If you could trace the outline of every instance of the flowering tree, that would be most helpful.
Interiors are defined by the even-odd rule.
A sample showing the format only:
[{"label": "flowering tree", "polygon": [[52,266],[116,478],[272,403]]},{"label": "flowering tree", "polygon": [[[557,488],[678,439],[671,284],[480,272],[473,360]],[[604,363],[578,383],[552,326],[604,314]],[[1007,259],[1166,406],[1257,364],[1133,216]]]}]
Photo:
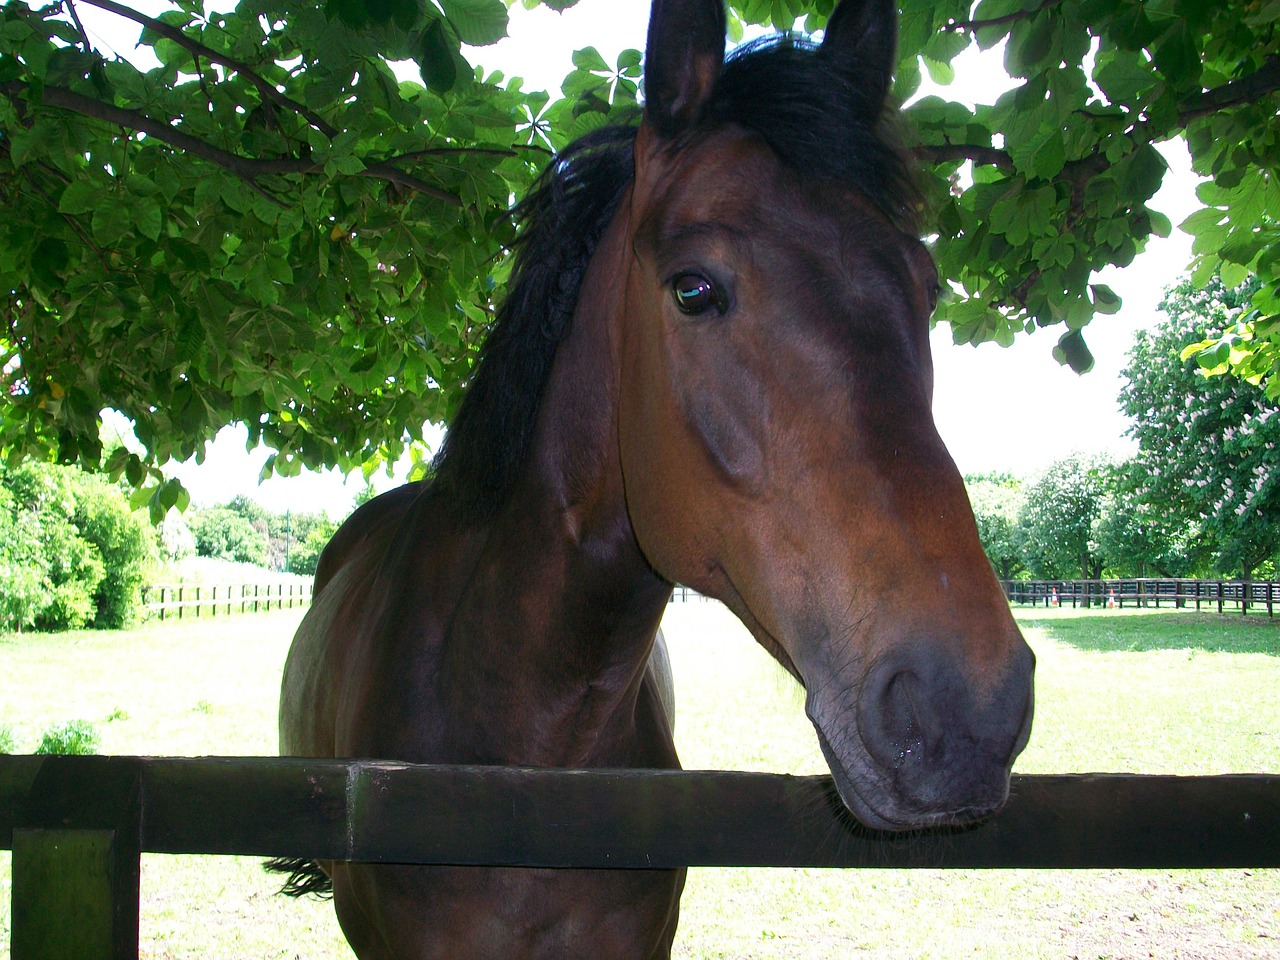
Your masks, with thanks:
[{"label": "flowering tree", "polygon": [[1152,332],[1140,332],[1124,373],[1128,381],[1120,395],[1121,408],[1134,421],[1128,432],[1139,442],[1138,459],[1144,474],[1142,498],[1168,516],[1180,517],[1186,524],[1199,524],[1216,556],[1216,567],[1250,579],[1257,568],[1280,551],[1280,406],[1260,387],[1236,378],[1207,377],[1195,358],[1182,359],[1183,347],[1218,335],[1237,320],[1257,288],[1257,280],[1229,289],[1216,277],[1202,291],[1186,281],[1171,291],[1160,305],[1167,318]]}]

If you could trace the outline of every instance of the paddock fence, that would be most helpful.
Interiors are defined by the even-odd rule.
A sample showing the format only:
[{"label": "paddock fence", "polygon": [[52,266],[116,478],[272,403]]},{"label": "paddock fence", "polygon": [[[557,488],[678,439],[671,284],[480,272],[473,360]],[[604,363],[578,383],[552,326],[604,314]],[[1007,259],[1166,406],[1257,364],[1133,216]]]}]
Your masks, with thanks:
[{"label": "paddock fence", "polygon": [[1009,601],[1018,604],[1099,608],[1147,607],[1215,610],[1220,613],[1237,611],[1242,614],[1266,612],[1272,618],[1276,607],[1280,607],[1280,581],[1172,578],[1131,578],[1126,579],[1072,580],[1006,580],[1001,582]]},{"label": "paddock fence", "polygon": [[310,579],[276,583],[166,584],[145,585],[142,589],[142,605],[149,615],[157,619],[226,615],[234,613],[265,612],[275,609],[291,609],[308,605],[312,600],[313,583]]},{"label": "paddock fence", "polygon": [[0,847],[12,848],[12,960],[45,960],[56,957],[138,958],[140,853],[240,855],[378,862],[573,868],[652,869],[685,866],[794,866],[881,868],[1280,868],[1280,775],[1181,777],[1086,774],[1014,777],[1006,809],[981,825],[895,835],[870,832],[854,824],[840,805],[830,778],[730,772],[537,770],[287,758],[0,757]]},{"label": "paddock fence", "polygon": [[669,603],[706,602],[708,598],[694,589],[680,584],[676,584],[669,599]]}]

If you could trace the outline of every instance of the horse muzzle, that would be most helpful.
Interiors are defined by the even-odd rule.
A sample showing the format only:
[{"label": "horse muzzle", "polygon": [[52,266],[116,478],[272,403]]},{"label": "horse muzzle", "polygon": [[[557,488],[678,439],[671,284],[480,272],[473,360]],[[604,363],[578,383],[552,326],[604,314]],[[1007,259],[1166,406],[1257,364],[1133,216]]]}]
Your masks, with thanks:
[{"label": "horse muzzle", "polygon": [[1034,655],[1021,641],[995,681],[979,682],[967,675],[962,664],[936,645],[894,649],[869,667],[855,693],[836,694],[829,686],[811,684],[807,708],[843,802],[860,822],[873,829],[897,831],[978,821],[998,811],[1007,799],[1011,766],[1028,741],[1032,719]]}]

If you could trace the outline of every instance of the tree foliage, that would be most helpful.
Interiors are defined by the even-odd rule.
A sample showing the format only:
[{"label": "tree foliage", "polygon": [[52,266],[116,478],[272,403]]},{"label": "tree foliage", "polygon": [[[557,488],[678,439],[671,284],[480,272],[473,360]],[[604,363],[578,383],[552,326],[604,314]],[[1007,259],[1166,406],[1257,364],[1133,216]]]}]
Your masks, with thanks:
[{"label": "tree foliage", "polygon": [[[456,407],[504,280],[513,228],[508,209],[552,151],[586,129],[635,117],[641,56],[631,49],[609,64],[593,49],[581,50],[555,98],[468,66],[462,44],[489,44],[506,33],[507,0],[297,0],[285,4],[246,0],[227,13],[182,0],[152,18],[114,0],[65,0],[42,7],[11,0],[0,10],[0,274],[8,322],[0,337],[6,405],[0,423],[0,447],[11,456],[52,456],[128,477],[159,518],[186,495],[159,468],[198,453],[221,426],[239,421],[275,451],[267,473],[331,465],[347,469],[395,459]],[[906,136],[926,168],[936,257],[954,292],[938,312],[960,342],[1000,341],[1038,326],[1063,326],[1057,356],[1079,370],[1092,363],[1080,331],[1096,313],[1115,313],[1120,300],[1093,276],[1104,264],[1126,264],[1172,224],[1147,205],[1166,171],[1153,143],[1184,135],[1197,170],[1212,178],[1186,227],[1196,234],[1200,271],[1254,269],[1265,283],[1228,359],[1269,356],[1256,347],[1274,334],[1276,241],[1280,0],[1224,4],[1161,0],[904,0],[896,94],[908,100],[926,74],[945,85],[958,55],[974,46],[999,54],[1016,87],[993,102],[972,107],[934,94],[909,105]],[[836,0],[731,0],[731,34],[750,24],[821,29]],[[79,15],[90,7],[109,12],[140,31],[139,67],[94,46]],[[143,450],[103,456],[98,411],[109,406],[131,418]],[[400,79],[389,63],[413,60],[421,82]],[[541,0],[557,10],[575,0]]]},{"label": "tree foliage", "polygon": [[985,474],[965,477],[966,487],[977,524],[980,540],[998,578],[1002,580],[1013,580],[1026,569],[1023,559],[1023,539],[1019,525],[1019,517],[1023,500],[1022,482],[1010,474]]},{"label": "tree foliage", "polygon": [[1114,465],[1105,459],[1074,455],[1055,462],[1026,486],[1020,514],[1020,524],[1025,541],[1024,558],[1034,577],[1050,579],[1070,578],[1097,579],[1102,575],[1106,561],[1098,539],[1098,527],[1102,519],[1114,472]]},{"label": "tree foliage", "polygon": [[132,512],[124,495],[101,478],[70,468],[30,463],[4,471],[0,478],[0,625],[7,629],[65,630],[83,627],[118,628],[135,619],[140,607],[140,590],[147,566],[155,555],[155,532]]},{"label": "tree foliage", "polygon": [[1139,442],[1138,462],[1144,470],[1142,498],[1169,516],[1198,529],[1213,551],[1217,568],[1248,576],[1280,549],[1280,405],[1260,387],[1235,378],[1207,377],[1194,358],[1182,359],[1185,346],[1219,336],[1246,307],[1258,284],[1256,280],[1229,289],[1217,276],[1202,290],[1187,281],[1170,291],[1160,305],[1166,319],[1153,331],[1140,333],[1124,373],[1128,381],[1120,396],[1122,409],[1133,420],[1129,433]]},{"label": "tree foliage", "polygon": [[216,507],[193,512],[190,517],[189,526],[196,543],[196,551],[199,556],[264,566],[268,555],[268,539],[265,527],[259,528],[240,513],[228,507]]},{"label": "tree foliage", "polygon": [[1191,576],[1208,569],[1213,558],[1210,551],[1205,550],[1198,523],[1188,522],[1166,510],[1145,496],[1149,487],[1147,470],[1141,461],[1135,460],[1117,466],[1111,477],[1094,534],[1099,553],[1104,557],[1107,568],[1124,576],[1151,577],[1174,577]]},{"label": "tree foliage", "polygon": [[310,528],[289,551],[286,567],[288,572],[304,575],[315,575],[321,553],[337,529],[337,524],[327,520]]}]

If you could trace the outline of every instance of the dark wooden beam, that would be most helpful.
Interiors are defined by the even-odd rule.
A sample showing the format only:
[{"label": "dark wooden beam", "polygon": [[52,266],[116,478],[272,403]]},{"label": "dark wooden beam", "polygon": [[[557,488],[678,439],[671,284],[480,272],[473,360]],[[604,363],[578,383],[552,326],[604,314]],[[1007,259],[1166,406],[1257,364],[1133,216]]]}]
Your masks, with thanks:
[{"label": "dark wooden beam", "polygon": [[[88,805],[103,779],[137,777],[142,811],[140,849],[151,852],[231,854],[395,862],[639,868],[691,865],[716,866],[1149,868],[1280,867],[1280,776],[1167,777],[1115,775],[1016,776],[1006,810],[982,826],[896,835],[875,834],[856,825],[838,803],[829,777],[685,771],[580,771],[414,766],[389,763],[260,758],[194,759],[0,757],[0,846],[9,845],[17,806],[72,810],[81,799]],[[56,778],[43,775],[42,766],[56,763],[63,769]]]},{"label": "dark wooden beam", "polygon": [[60,960],[71,956],[91,960],[138,960],[139,945],[140,826],[141,822],[140,790],[143,768],[140,764],[96,758],[60,758],[51,762],[44,760],[33,769],[18,762],[19,781],[28,783],[24,797],[0,787],[0,799],[12,818],[12,960]]}]

